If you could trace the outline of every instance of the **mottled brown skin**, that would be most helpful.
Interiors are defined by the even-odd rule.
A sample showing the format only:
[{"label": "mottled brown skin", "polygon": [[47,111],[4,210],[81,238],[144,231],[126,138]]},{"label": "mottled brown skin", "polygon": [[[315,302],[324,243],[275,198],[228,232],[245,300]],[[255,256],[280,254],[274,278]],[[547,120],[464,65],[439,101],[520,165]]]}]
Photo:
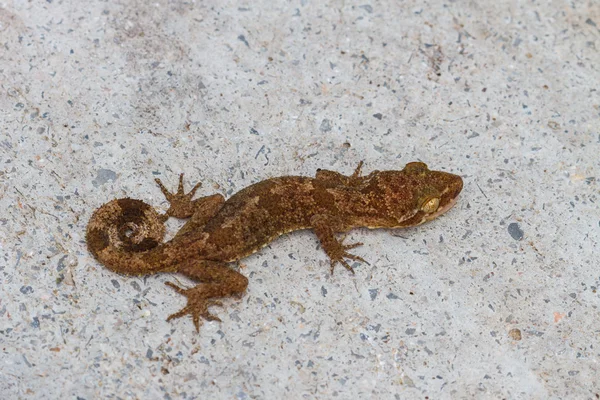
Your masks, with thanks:
[{"label": "mottled brown skin", "polygon": [[[136,275],[164,272],[178,272],[201,283],[191,289],[183,289],[169,282],[167,284],[188,298],[188,304],[180,311],[170,316],[168,320],[190,314],[198,331],[201,317],[208,320],[220,320],[208,311],[209,306],[222,304],[215,299],[243,294],[248,284],[247,278],[230,268],[227,263],[239,260],[257,251],[282,234],[301,229],[313,229],[331,261],[331,273],[338,262],[354,273],[346,259],[366,261],[348,252],[362,243],[344,244],[335,235],[358,227],[379,228],[400,228],[418,225],[439,216],[453,206],[463,186],[460,176],[438,171],[430,171],[423,162],[408,163],[402,171],[374,171],[366,176],[361,176],[362,161],[351,176],[345,176],[334,171],[318,170],[315,178],[290,176],[267,179],[241,190],[226,201],[218,194],[191,200],[200,183],[186,195],[183,190],[183,175],[180,176],[178,191],[172,195],[157,178],[157,182],[170,204],[166,214],[160,215],[151,207],[141,201],[128,198],[114,200],[104,205],[94,212],[88,226],[86,238],[90,252],[109,269],[120,273]],[[168,217],[190,218],[172,240],[163,243],[164,223]]]}]

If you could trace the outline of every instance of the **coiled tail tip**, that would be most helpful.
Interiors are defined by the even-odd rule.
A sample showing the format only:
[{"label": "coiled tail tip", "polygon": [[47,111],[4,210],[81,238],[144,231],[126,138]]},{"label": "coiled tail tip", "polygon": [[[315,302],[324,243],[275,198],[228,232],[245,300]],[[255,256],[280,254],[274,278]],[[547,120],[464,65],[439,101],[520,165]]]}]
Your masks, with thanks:
[{"label": "coiled tail tip", "polygon": [[90,253],[98,260],[106,266],[119,272],[129,273],[127,265],[136,254],[150,250],[156,247],[161,243],[165,233],[164,218],[149,205],[140,200],[128,198],[124,198],[111,201],[103,205],[94,212],[87,226],[86,240]]}]

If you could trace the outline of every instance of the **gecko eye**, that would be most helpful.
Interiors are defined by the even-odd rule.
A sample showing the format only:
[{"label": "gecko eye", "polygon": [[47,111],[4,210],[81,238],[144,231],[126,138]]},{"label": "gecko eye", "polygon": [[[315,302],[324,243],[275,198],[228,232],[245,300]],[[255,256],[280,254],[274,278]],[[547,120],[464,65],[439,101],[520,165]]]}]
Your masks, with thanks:
[{"label": "gecko eye", "polygon": [[436,197],[435,197],[428,200],[422,204],[421,209],[424,212],[429,214],[435,212],[438,208],[440,203],[440,199]]}]

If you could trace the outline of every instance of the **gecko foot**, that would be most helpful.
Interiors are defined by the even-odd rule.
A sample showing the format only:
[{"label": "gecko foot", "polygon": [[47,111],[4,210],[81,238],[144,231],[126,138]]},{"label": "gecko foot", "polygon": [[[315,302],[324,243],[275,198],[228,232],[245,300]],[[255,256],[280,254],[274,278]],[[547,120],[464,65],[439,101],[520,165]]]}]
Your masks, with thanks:
[{"label": "gecko foot", "polygon": [[179,177],[179,185],[176,193],[172,193],[165,187],[160,179],[156,178],[155,180],[167,200],[171,204],[165,215],[167,217],[171,216],[178,218],[188,218],[195,212],[195,207],[192,198],[197,190],[201,186],[200,182],[195,185],[190,192],[186,194],[184,191],[183,178],[184,174],[182,173]]},{"label": "gecko foot", "polygon": [[348,263],[345,259],[346,258],[363,262],[369,265],[369,264],[366,260],[359,256],[354,255],[346,251],[360,246],[364,243],[359,242],[347,245],[341,245],[343,238],[340,242],[338,247],[328,252],[328,254],[331,260],[330,266],[331,266],[330,272],[333,275],[335,265],[339,262],[341,264],[349,271],[353,274],[355,274],[354,270]]},{"label": "gecko foot", "polygon": [[166,285],[172,288],[179,293],[187,297],[188,301],[186,306],[184,308],[168,317],[167,321],[185,316],[186,315],[190,314],[197,331],[199,333],[200,323],[200,317],[209,321],[217,321],[221,322],[220,318],[212,314],[208,311],[208,307],[216,305],[217,306],[223,306],[222,302],[208,298],[205,293],[203,293],[201,285],[188,289],[182,288],[170,282],[165,282]]}]

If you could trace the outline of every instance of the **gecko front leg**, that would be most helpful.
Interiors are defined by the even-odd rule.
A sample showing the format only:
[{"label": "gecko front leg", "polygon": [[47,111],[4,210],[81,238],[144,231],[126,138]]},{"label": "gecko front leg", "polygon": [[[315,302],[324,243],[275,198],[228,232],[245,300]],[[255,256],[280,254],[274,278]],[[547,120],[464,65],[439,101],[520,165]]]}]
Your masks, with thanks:
[{"label": "gecko front leg", "polygon": [[328,215],[315,215],[311,220],[312,227],[320,242],[322,247],[330,259],[330,269],[332,275],[335,265],[339,262],[348,270],[354,274],[354,270],[345,259],[346,258],[363,262],[369,264],[368,262],[361,257],[352,254],[347,251],[362,245],[362,243],[354,243],[346,245],[343,244],[345,237],[339,240],[335,237],[335,232],[343,232],[349,230],[344,227],[342,223],[338,218]]}]

